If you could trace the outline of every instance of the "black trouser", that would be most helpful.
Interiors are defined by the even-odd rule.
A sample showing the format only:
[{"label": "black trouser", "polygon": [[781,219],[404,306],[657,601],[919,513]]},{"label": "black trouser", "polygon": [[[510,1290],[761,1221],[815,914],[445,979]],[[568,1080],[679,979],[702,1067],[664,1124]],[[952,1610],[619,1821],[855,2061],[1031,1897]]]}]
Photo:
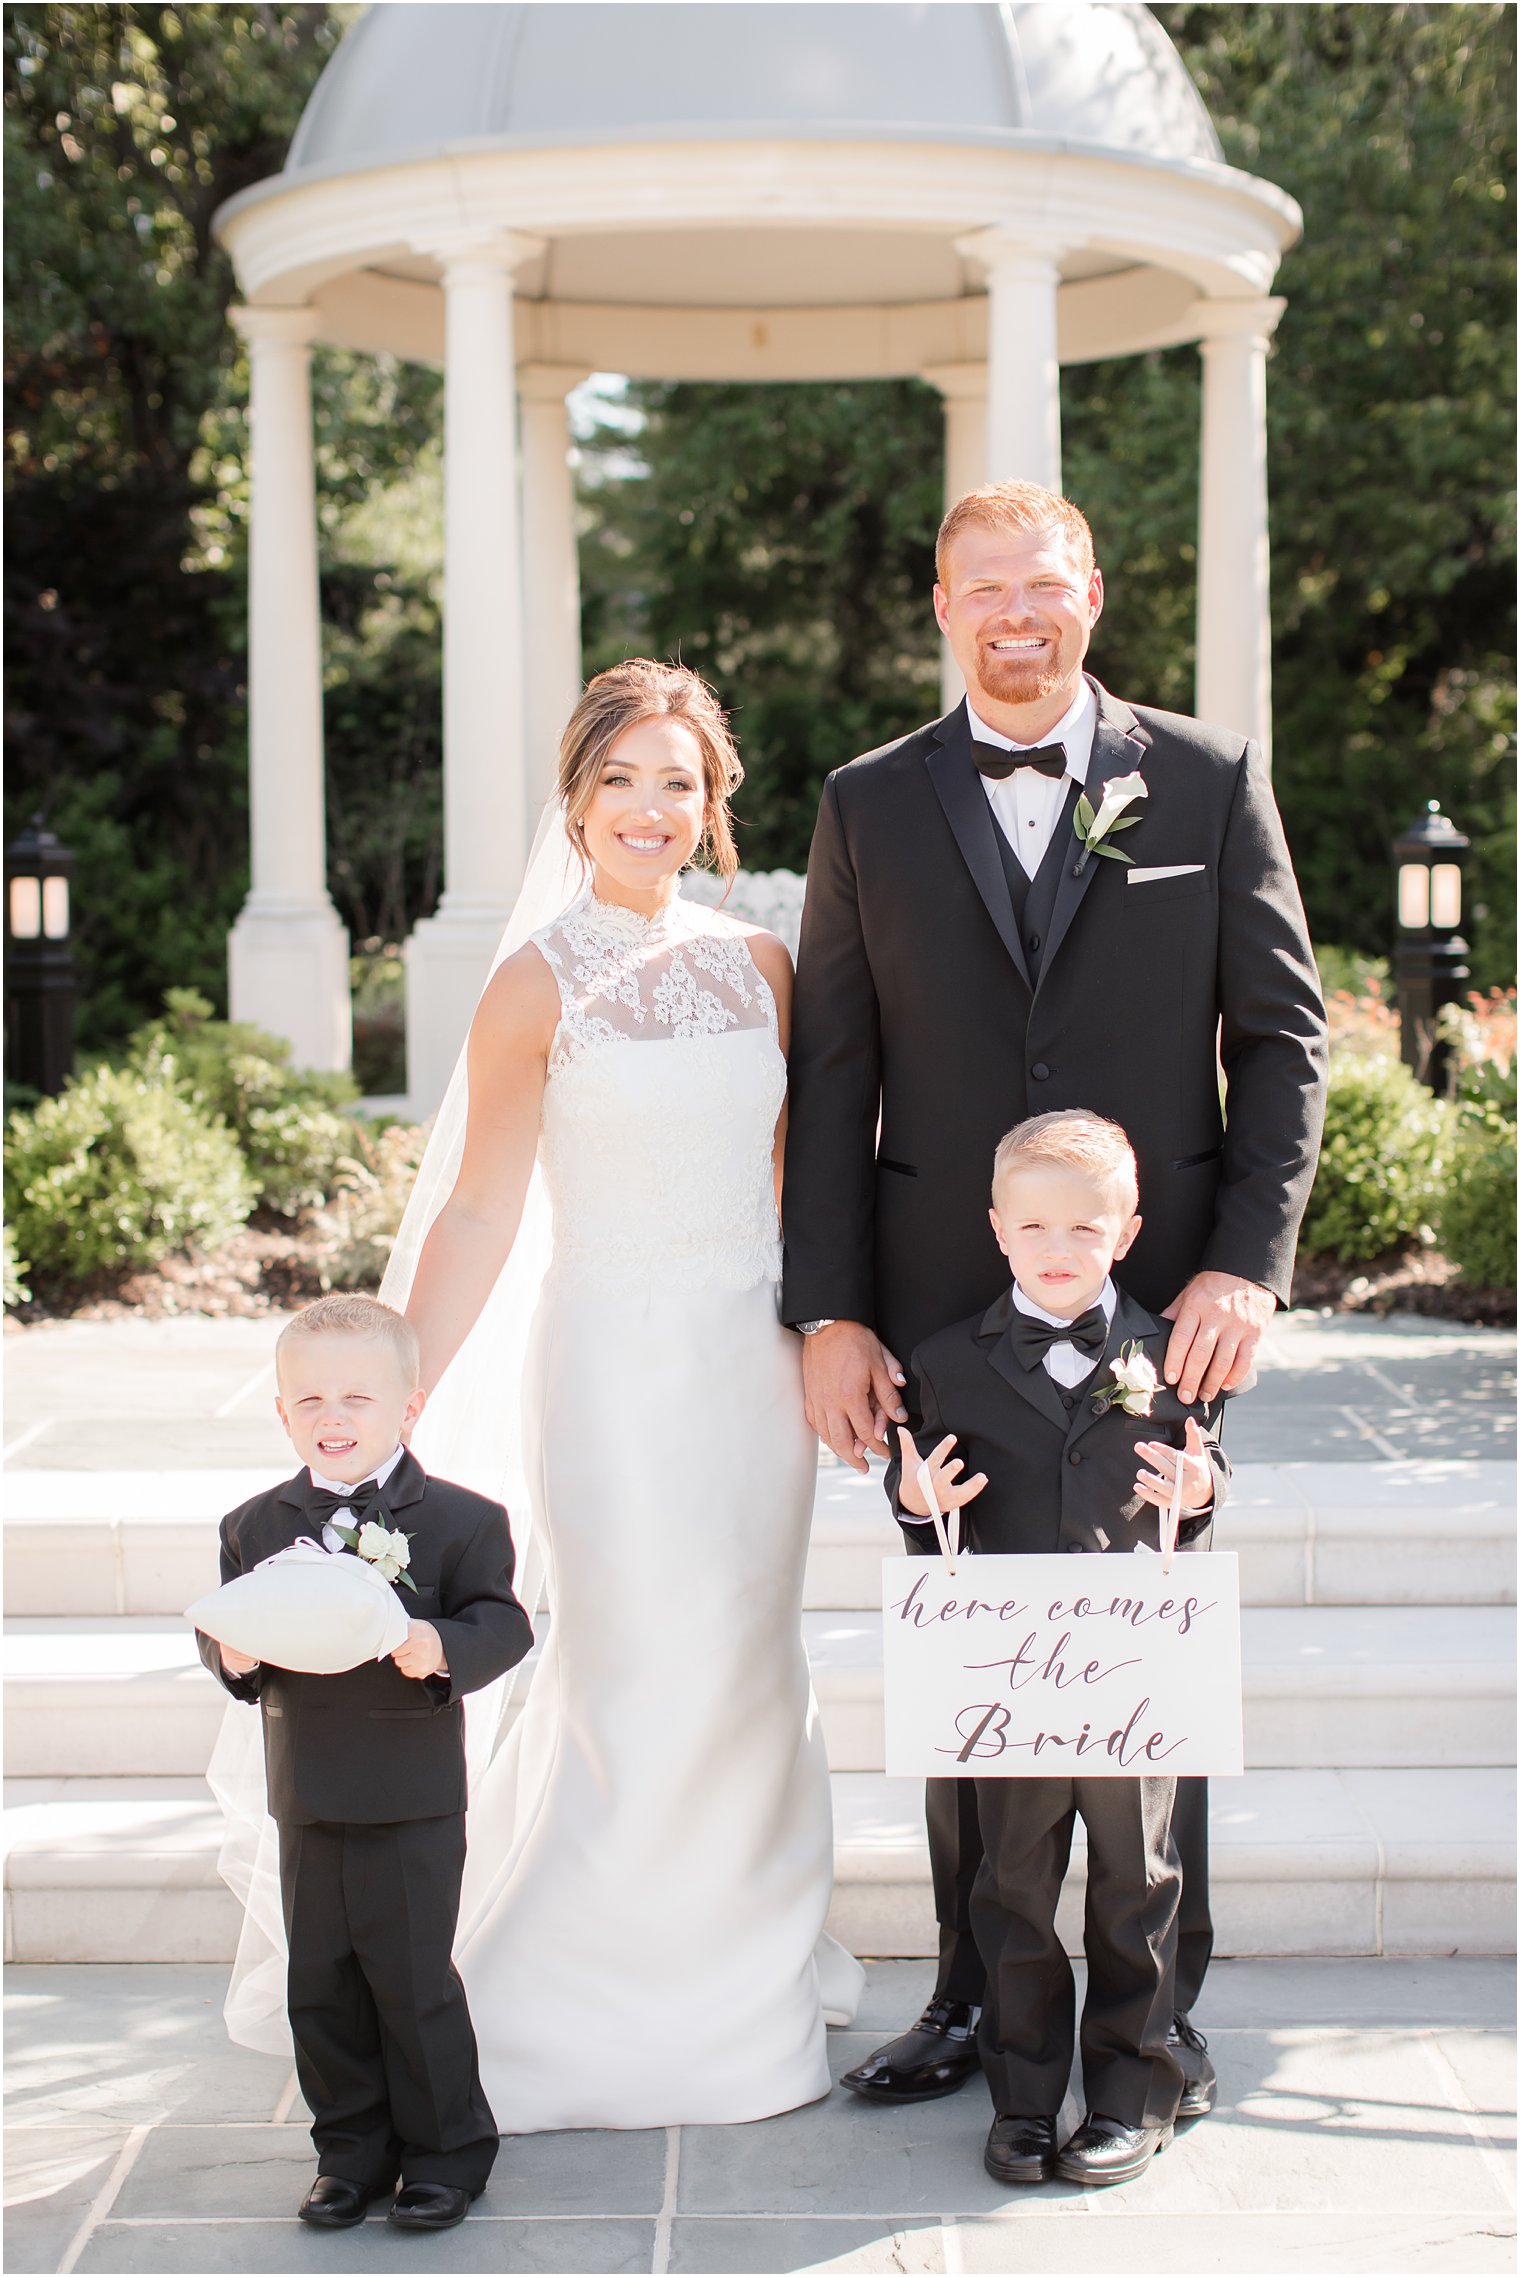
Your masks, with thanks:
[{"label": "black trouser", "polygon": [[987,1968],[987,1996],[977,2041],[997,2112],[1055,2116],[1066,2093],[1074,2047],[1074,1976],[1054,1923],[1078,1813],[1087,1828],[1087,1886],[1084,1939],[1088,1978],[1079,2035],[1086,2109],[1133,2126],[1167,2124],[1174,2118],[1183,2085],[1182,2068],[1166,2043],[1175,2003],[1176,1927],[1182,1877],[1171,1832],[1175,1781],[1164,1777],[976,1781],[985,1855],[970,1901],[975,1936]]},{"label": "black trouser", "polygon": [[281,1886],[289,1950],[288,2005],[300,2089],[312,2113],[319,2172],[379,2190],[396,2179],[445,2183],[477,2192],[485,2187],[500,2143],[480,2081],[476,2045],[463,1987],[451,1960],[465,1851],[463,1815],[404,1822],[280,1824]]},{"label": "black trouser", "polygon": [[[936,1996],[973,2004],[983,1999],[986,1975],[971,1927],[970,1900],[984,1851],[976,1801],[977,1783],[970,1780],[932,1780],[927,1783],[926,1810],[932,1878],[940,1941]],[[1171,1831],[1182,1870],[1175,1982],[1177,2011],[1188,2013],[1198,1998],[1213,1950],[1213,1931],[1209,1900],[1208,1833],[1208,1782],[1202,1778],[1177,1779]]]}]

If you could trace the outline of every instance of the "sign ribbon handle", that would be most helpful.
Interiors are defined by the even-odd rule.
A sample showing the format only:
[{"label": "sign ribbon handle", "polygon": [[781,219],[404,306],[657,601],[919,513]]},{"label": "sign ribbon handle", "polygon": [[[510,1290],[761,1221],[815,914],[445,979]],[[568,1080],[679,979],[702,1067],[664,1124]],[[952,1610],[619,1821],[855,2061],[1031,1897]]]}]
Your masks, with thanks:
[{"label": "sign ribbon handle", "polygon": [[925,1462],[919,1465],[916,1475],[917,1482],[927,1504],[934,1524],[940,1551],[950,1575],[954,1578],[961,1545],[961,1526],[959,1509],[950,1512],[950,1529],[948,1533],[929,1464]]},{"label": "sign ribbon handle", "polygon": [[1184,1447],[1177,1452],[1174,1480],[1169,1506],[1162,1515],[1160,1527],[1160,1544],[1163,1575],[1169,1574],[1173,1557],[1176,1552],[1182,1512],[1183,1477],[1186,1446],[1184,1441]]}]

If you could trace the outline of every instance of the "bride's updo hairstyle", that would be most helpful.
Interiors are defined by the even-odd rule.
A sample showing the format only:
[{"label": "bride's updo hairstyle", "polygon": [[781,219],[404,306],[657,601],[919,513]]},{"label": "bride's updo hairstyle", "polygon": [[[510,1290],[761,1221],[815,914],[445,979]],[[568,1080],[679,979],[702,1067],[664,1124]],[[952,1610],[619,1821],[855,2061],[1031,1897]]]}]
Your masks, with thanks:
[{"label": "bride's updo hairstyle", "polygon": [[689,729],[700,747],[704,790],[704,827],[697,855],[730,883],[739,866],[729,802],[744,773],[724,712],[713,689],[690,669],[640,658],[628,660],[595,676],[587,685],[564,730],[559,751],[558,792],[564,806],[567,832],[585,862],[582,820],[596,790],[609,750],[625,730],[651,718],[669,717]]}]

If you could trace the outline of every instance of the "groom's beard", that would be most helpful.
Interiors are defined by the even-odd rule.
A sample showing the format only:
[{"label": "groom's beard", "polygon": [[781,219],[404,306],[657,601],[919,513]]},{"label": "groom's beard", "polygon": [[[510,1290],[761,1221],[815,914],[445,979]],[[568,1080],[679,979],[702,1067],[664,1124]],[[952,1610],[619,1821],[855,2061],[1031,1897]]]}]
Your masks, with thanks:
[{"label": "groom's beard", "polygon": [[1037,632],[1051,642],[1046,656],[1036,659],[998,654],[991,645],[992,640],[1022,637],[1012,628],[1003,628],[977,647],[976,673],[979,686],[988,698],[1004,703],[1023,705],[1041,701],[1057,693],[1065,675],[1059,635],[1041,627],[1027,629],[1022,638]]}]

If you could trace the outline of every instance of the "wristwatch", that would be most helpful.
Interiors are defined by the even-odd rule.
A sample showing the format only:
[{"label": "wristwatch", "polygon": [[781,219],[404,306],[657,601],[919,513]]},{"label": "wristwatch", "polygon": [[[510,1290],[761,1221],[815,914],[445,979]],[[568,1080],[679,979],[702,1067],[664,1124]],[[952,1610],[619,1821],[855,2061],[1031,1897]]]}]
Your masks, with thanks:
[{"label": "wristwatch", "polygon": [[830,1326],[835,1325],[835,1321],[829,1317],[795,1323],[797,1333],[804,1337],[809,1337]]}]

